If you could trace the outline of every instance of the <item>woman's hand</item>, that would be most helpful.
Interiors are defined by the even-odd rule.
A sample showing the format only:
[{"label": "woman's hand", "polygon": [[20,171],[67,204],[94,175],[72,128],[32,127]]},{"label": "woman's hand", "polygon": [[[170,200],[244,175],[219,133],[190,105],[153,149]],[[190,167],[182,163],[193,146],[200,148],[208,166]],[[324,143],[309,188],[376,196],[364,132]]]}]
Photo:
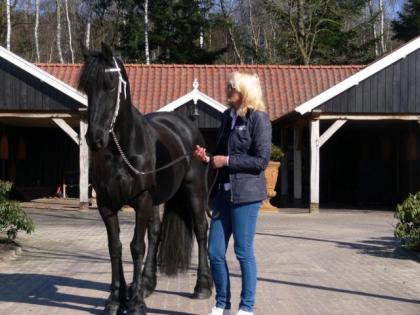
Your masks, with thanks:
[{"label": "woman's hand", "polygon": [[198,159],[203,162],[208,162],[208,156],[207,158],[206,148],[204,148],[198,145],[197,144],[194,152],[194,156]]},{"label": "woman's hand", "polygon": [[215,156],[211,159],[213,168],[220,168],[224,167],[228,165],[228,160],[227,156],[218,155],[216,156]]}]

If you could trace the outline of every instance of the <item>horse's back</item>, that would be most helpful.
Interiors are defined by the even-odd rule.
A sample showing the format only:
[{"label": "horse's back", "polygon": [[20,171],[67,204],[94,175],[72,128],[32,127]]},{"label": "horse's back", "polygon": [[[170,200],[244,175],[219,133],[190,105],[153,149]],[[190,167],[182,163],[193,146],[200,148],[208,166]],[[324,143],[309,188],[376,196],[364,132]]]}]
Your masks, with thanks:
[{"label": "horse's back", "polygon": [[201,143],[204,143],[201,133],[192,120],[186,116],[175,112],[154,112],[144,116],[151,126],[155,129],[159,137],[161,132],[166,134],[169,130],[177,139],[175,140],[182,141],[186,145],[193,145]]},{"label": "horse's back", "polygon": [[199,161],[196,160],[191,156],[196,144],[204,145],[204,141],[200,131],[190,119],[183,115],[171,112],[156,112],[144,116],[152,129],[156,143],[155,147],[156,151],[156,168],[162,167],[183,155],[187,155],[185,159],[177,163],[173,166],[156,174],[156,182],[155,203],[160,203],[165,202],[174,196],[181,186],[182,182],[186,180],[187,175],[204,179],[204,168]]}]

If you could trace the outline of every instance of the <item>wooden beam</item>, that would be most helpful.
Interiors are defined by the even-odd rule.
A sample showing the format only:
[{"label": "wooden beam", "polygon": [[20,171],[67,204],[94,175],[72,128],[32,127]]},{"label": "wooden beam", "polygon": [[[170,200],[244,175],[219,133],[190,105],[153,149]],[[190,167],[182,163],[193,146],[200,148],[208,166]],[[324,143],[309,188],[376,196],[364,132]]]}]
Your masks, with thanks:
[{"label": "wooden beam", "polygon": [[294,199],[300,200],[302,197],[302,166],[301,159],[300,140],[302,129],[298,127],[294,127],[294,135],[293,154],[294,164],[293,162],[294,173],[293,171],[294,177]]},{"label": "wooden beam", "polygon": [[89,150],[87,144],[85,135],[87,131],[87,122],[82,118],[80,121],[80,133],[79,156],[79,194],[80,208],[88,208],[89,202],[89,197],[88,193],[89,185]]},{"label": "wooden beam", "polygon": [[323,120],[405,120],[420,121],[420,115],[341,115],[325,114],[321,114],[316,118]]},{"label": "wooden beam", "polygon": [[281,160],[280,174],[281,186],[280,191],[281,189],[281,196],[285,197],[288,193],[288,173],[287,152],[287,139],[286,134],[287,130],[286,128],[282,128],[281,133],[281,146],[285,153]]},{"label": "wooden beam", "polygon": [[79,116],[67,113],[30,113],[10,112],[0,112],[0,117],[5,117],[26,118],[72,118],[76,118]]},{"label": "wooden beam", "polygon": [[337,120],[323,133],[319,139],[319,147],[323,147],[321,146],[326,143],[331,136],[347,122],[346,120]]},{"label": "wooden beam", "polygon": [[320,157],[319,134],[319,130],[320,120],[312,120],[310,126],[310,138],[311,152],[310,175],[310,210],[309,208],[310,213],[315,213],[319,212],[319,187],[320,165]]},{"label": "wooden beam", "polygon": [[63,119],[59,118],[53,118],[52,120],[67,134],[68,134],[73,141],[77,144],[79,144],[79,137],[76,131],[66,122]]}]

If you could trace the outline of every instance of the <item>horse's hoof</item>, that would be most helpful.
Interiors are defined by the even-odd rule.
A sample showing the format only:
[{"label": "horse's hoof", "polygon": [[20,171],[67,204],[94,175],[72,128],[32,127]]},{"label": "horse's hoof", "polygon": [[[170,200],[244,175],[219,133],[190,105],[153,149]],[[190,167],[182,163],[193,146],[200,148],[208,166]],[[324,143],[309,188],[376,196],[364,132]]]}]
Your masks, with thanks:
[{"label": "horse's hoof", "polygon": [[212,294],[212,290],[207,288],[200,288],[202,289],[198,289],[194,290],[194,292],[192,298],[195,299],[209,299]]},{"label": "horse's hoof", "polygon": [[127,301],[123,301],[125,302],[120,302],[120,305],[118,309],[117,315],[125,315],[128,309]]},{"label": "horse's hoof", "polygon": [[143,297],[146,298],[151,295],[154,291],[156,287],[156,279],[152,279],[145,277],[142,281],[142,287]]},{"label": "horse's hoof", "polygon": [[120,307],[118,310],[117,315],[125,315],[127,310],[126,308]]},{"label": "horse's hoof", "polygon": [[146,308],[145,304],[140,304],[142,305],[137,305],[130,307],[127,314],[130,315],[143,315],[147,314],[146,312]]},{"label": "horse's hoof", "polygon": [[119,315],[119,303],[109,302],[107,302],[105,306],[105,309],[103,313],[105,315]]},{"label": "horse's hoof", "polygon": [[154,289],[144,287],[143,290],[143,294],[144,298],[146,298],[150,296],[154,291]]}]

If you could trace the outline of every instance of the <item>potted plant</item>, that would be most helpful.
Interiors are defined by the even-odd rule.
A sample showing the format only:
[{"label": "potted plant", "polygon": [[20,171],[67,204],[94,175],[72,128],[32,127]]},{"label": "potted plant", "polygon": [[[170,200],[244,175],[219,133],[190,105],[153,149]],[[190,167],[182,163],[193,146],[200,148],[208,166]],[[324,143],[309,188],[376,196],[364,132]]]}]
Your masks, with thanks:
[{"label": "potted plant", "polygon": [[277,208],[272,205],[269,200],[277,195],[275,189],[277,181],[280,165],[280,161],[284,154],[281,148],[273,144],[272,148],[270,161],[265,171],[266,182],[268,197],[267,199],[263,201],[262,208],[263,211],[277,211]]}]

